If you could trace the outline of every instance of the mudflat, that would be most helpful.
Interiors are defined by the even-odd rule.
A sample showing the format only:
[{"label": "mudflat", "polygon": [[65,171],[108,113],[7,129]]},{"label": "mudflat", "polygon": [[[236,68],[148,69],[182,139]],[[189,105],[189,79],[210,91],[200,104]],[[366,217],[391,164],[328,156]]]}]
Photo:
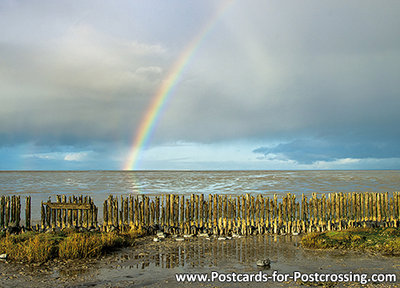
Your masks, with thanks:
[{"label": "mudflat", "polygon": [[[234,274],[255,274],[260,273],[271,275],[274,271],[282,275],[286,274],[291,275],[296,271],[303,273],[344,273],[348,274],[365,273],[369,275],[376,273],[392,273],[397,275],[397,283],[368,283],[363,287],[398,287],[400,282],[400,258],[368,254],[360,252],[337,250],[311,250],[302,248],[299,243],[302,236],[279,236],[263,235],[220,240],[216,237],[193,237],[181,239],[170,236],[159,242],[154,242],[152,236],[148,236],[137,239],[133,247],[124,248],[97,259],[60,261],[56,260],[40,264],[29,264],[0,262],[0,287],[21,287],[29,285],[31,287],[172,287],[188,285],[199,287],[305,287],[310,285],[299,280],[295,282],[291,280],[280,282],[275,281],[259,282],[221,282],[217,277],[214,281],[202,282],[177,282],[176,275],[180,273],[198,273],[210,275],[214,272]],[[327,282],[324,287],[359,287],[361,283],[355,282]],[[271,262],[270,267],[257,267],[257,261],[269,258]]]}]

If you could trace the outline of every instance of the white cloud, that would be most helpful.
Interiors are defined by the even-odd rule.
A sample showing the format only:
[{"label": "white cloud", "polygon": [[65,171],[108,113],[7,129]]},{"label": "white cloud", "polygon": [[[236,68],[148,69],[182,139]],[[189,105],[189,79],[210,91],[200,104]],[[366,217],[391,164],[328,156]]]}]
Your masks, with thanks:
[{"label": "white cloud", "polygon": [[64,160],[67,161],[84,161],[88,154],[87,152],[77,152],[73,153],[69,153],[65,155]]},{"label": "white cloud", "polygon": [[83,151],[81,152],[59,152],[41,153],[23,154],[22,157],[25,158],[30,158],[46,160],[50,160],[69,161],[85,161],[88,157],[88,155],[92,152],[90,151]]}]

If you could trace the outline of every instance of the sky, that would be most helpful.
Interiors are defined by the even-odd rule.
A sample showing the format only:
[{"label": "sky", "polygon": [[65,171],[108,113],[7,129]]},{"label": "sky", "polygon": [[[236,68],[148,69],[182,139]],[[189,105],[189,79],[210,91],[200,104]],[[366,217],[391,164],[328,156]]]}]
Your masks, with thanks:
[{"label": "sky", "polygon": [[[371,169],[400,169],[400,23],[400,2],[396,0],[378,1],[329,1],[307,0],[302,1],[226,0],[181,1],[177,0],[96,1],[2,0],[0,7],[0,170],[118,170],[127,168],[129,154],[137,148],[137,157],[127,169],[150,170],[222,170]],[[176,76],[161,109],[157,112],[141,146],[133,147],[158,92],[171,76]],[[178,75],[173,69],[182,62]]]}]

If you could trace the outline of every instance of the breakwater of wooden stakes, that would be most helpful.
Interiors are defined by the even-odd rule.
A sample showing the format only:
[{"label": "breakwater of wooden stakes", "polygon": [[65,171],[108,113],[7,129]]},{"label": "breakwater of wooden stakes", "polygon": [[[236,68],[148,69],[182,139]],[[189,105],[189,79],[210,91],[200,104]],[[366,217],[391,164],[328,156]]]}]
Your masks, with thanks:
[{"label": "breakwater of wooden stakes", "polygon": [[206,233],[218,235],[238,234],[243,235],[263,234],[267,233],[280,234],[290,233],[294,234],[320,231],[340,230],[353,227],[398,227],[400,218],[400,193],[395,192],[390,195],[386,193],[334,193],[318,195],[314,193],[310,198],[303,195],[298,198],[293,194],[289,193],[279,199],[276,194],[272,198],[261,195],[240,195],[236,196],[216,195],[195,195],[185,196],[169,194],[160,197],[138,196],[121,197],[119,202],[117,197],[110,196],[104,203],[103,212],[103,230],[108,231],[116,229],[125,230],[140,228],[160,229],[170,234],[189,234]]},{"label": "breakwater of wooden stakes", "polygon": [[[159,196],[133,195],[126,197],[119,197],[109,196],[103,203],[103,221],[100,225],[97,219],[98,210],[91,198],[87,196],[70,196],[67,200],[66,196],[57,196],[55,202],[50,201],[42,202],[41,207],[37,207],[41,212],[40,224],[31,227],[31,196],[25,197],[25,209],[22,208],[20,196],[0,196],[0,228],[19,227],[41,231],[48,229],[71,227],[93,229],[105,231],[128,231],[132,229],[144,229],[150,233],[160,230],[173,234],[189,234],[206,233],[218,235],[228,235],[232,234],[245,235],[264,234],[268,233],[277,234],[293,234],[320,231],[340,230],[353,227],[400,227],[400,192],[386,193],[365,192],[363,193],[334,193],[320,194],[314,193],[310,196],[297,195],[289,193],[281,197],[277,195],[270,197],[262,195],[238,195],[232,196],[212,194],[208,195],[196,194],[187,196],[170,194]],[[25,221],[21,221],[21,210],[24,210]]]}]

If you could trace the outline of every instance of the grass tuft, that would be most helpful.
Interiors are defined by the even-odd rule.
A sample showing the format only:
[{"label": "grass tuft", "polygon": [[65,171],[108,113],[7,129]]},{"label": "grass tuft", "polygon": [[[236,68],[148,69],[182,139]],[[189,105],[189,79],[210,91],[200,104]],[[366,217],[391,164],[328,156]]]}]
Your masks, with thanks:
[{"label": "grass tuft", "polygon": [[25,262],[44,262],[55,258],[64,259],[81,259],[98,257],[117,248],[125,247],[133,245],[135,238],[146,234],[142,229],[135,229],[125,233],[119,233],[113,232],[109,233],[91,232],[64,231],[55,233],[44,233],[30,232],[17,235],[0,234],[0,254],[7,254],[7,258],[10,260]]},{"label": "grass tuft", "polygon": [[78,259],[85,258],[98,257],[102,252],[102,245],[101,236],[94,236],[83,234],[77,234],[68,235],[64,240],[59,243],[59,251],[58,256],[62,259]]},{"label": "grass tuft", "polygon": [[307,234],[302,238],[301,243],[303,247],[315,249],[344,249],[361,250],[381,253],[385,255],[400,255],[400,228],[353,228],[341,231],[318,232]]},{"label": "grass tuft", "polygon": [[17,261],[34,262],[44,262],[54,258],[57,252],[57,247],[55,244],[54,240],[49,239],[43,235],[38,234],[36,235],[31,234],[22,236],[16,235],[6,235],[0,239],[0,254],[7,253],[8,259]]}]

